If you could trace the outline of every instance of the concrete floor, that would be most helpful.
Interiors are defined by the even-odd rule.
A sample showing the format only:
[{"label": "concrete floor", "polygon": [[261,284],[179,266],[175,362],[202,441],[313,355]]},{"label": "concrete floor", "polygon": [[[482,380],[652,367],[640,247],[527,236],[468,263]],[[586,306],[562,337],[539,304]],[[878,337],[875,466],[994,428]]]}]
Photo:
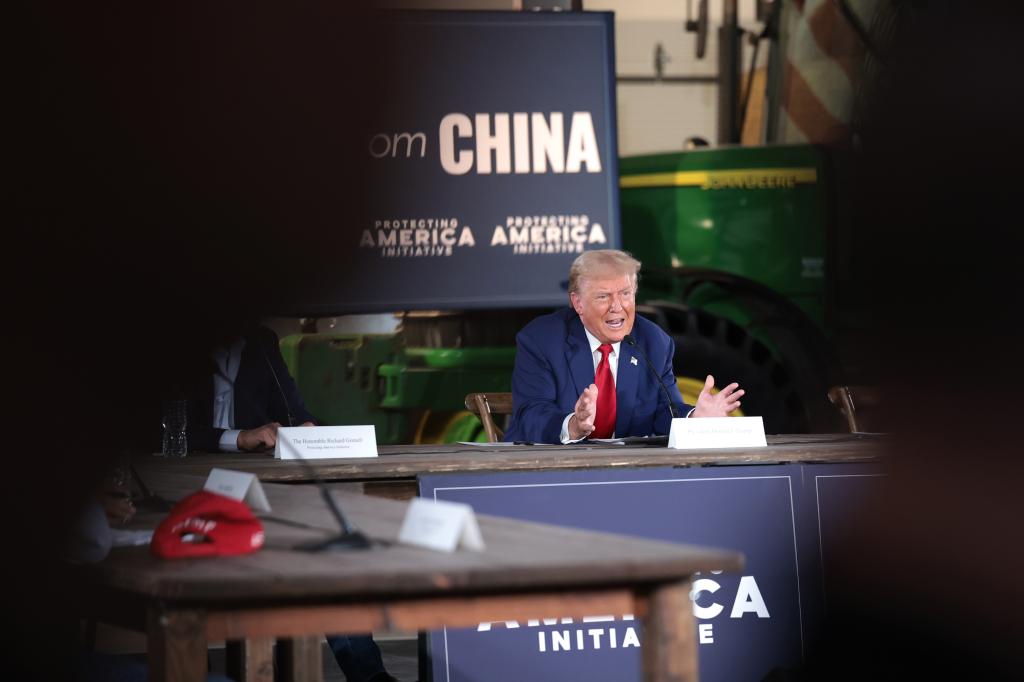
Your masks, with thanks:
[{"label": "concrete floor", "polygon": [[[418,680],[418,660],[417,639],[383,639],[377,640],[378,645],[381,650],[385,668],[390,674],[402,682],[414,682]],[[340,682],[346,679],[334,659],[333,654],[325,642],[323,646],[324,676],[324,682]]]},{"label": "concrete floor", "polygon": [[[418,645],[415,635],[399,635],[376,635],[375,640],[380,648],[386,670],[401,682],[416,682],[419,676],[418,667]],[[128,631],[119,631],[114,638],[107,635],[106,647],[99,647],[98,650],[122,659],[133,661],[143,670],[145,665],[144,640],[133,632],[130,639],[124,635]],[[323,676],[324,682],[348,682],[335,661],[333,654],[325,640],[322,645]],[[208,651],[208,659],[211,672],[223,675],[225,671],[225,650],[222,645],[214,645]]]},{"label": "concrete floor", "polygon": [[[414,682],[418,680],[418,655],[417,642],[416,638],[382,639],[376,640],[381,650],[385,668],[393,676],[402,682]],[[324,682],[345,682],[345,678],[334,659],[332,652],[325,641],[322,646],[323,674]],[[224,673],[224,648],[210,649],[209,655],[212,672]]]}]

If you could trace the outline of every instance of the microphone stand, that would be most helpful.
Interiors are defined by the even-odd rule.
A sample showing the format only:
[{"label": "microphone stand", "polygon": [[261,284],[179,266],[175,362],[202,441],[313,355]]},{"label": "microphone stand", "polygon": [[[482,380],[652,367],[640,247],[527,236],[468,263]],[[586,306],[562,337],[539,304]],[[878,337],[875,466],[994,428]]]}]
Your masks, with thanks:
[{"label": "microphone stand", "polygon": [[654,367],[645,354],[639,347],[636,340],[631,334],[627,334],[623,340],[631,347],[637,351],[644,360],[646,365],[658,384],[666,398],[670,413],[673,419],[678,418],[678,414],[668,391]]},{"label": "microphone stand", "polygon": [[[369,538],[350,523],[343,513],[339,505],[326,485],[316,472],[315,468],[296,450],[296,458],[307,473],[317,486],[326,505],[341,529],[341,533],[325,540],[314,541],[298,545],[295,549],[302,551],[318,552],[325,551],[342,551],[368,549],[372,546]],[[285,405],[289,426],[294,425],[289,403],[272,362],[264,349],[263,354],[279,392]]]},{"label": "microphone stand", "polygon": [[372,543],[366,535],[354,527],[345,516],[330,490],[316,472],[314,468],[301,454],[295,451],[296,458],[319,489],[324,502],[341,529],[341,533],[325,540],[312,541],[298,545],[294,549],[310,552],[359,550],[370,548]]}]

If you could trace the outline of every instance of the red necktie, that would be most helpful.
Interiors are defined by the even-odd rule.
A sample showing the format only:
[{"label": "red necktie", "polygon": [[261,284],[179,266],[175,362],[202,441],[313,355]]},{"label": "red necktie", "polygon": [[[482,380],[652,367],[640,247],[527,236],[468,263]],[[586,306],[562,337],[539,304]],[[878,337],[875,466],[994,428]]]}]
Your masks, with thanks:
[{"label": "red necktie", "polygon": [[616,398],[615,385],[608,359],[613,347],[609,344],[602,344],[598,349],[602,355],[595,372],[595,384],[598,389],[597,410],[594,422],[595,428],[590,437],[599,438],[609,438],[614,434],[616,415]]}]

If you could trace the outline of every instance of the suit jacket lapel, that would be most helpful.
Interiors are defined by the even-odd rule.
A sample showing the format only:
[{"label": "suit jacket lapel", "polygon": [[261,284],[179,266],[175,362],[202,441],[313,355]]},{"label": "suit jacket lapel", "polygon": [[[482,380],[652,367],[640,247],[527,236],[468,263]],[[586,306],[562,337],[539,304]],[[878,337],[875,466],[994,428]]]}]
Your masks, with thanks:
[{"label": "suit jacket lapel", "polygon": [[573,317],[569,321],[567,325],[567,338],[565,355],[573,383],[576,389],[577,398],[594,381],[595,373],[592,353],[580,318],[573,313]]},{"label": "suit jacket lapel", "polygon": [[263,383],[260,378],[265,372],[263,365],[265,361],[260,349],[250,337],[242,351],[239,369],[234,385],[235,420],[236,428],[254,428],[271,421],[270,416],[256,396],[260,394],[257,388],[262,383],[269,385],[270,380],[269,375]]},{"label": "suit jacket lapel", "polygon": [[620,437],[627,433],[634,410],[639,381],[638,375],[640,358],[638,356],[636,365],[630,359],[637,356],[637,352],[623,341],[619,347],[616,382],[616,422],[615,433]]}]

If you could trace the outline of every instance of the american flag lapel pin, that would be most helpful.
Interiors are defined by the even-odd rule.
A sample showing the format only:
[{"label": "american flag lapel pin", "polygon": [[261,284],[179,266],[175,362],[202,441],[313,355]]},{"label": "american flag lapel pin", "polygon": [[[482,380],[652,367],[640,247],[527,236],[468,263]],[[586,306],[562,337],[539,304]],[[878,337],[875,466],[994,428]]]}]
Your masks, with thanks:
[{"label": "american flag lapel pin", "polygon": [[631,356],[630,361],[632,365],[636,366],[638,363],[637,359],[635,356]]}]

